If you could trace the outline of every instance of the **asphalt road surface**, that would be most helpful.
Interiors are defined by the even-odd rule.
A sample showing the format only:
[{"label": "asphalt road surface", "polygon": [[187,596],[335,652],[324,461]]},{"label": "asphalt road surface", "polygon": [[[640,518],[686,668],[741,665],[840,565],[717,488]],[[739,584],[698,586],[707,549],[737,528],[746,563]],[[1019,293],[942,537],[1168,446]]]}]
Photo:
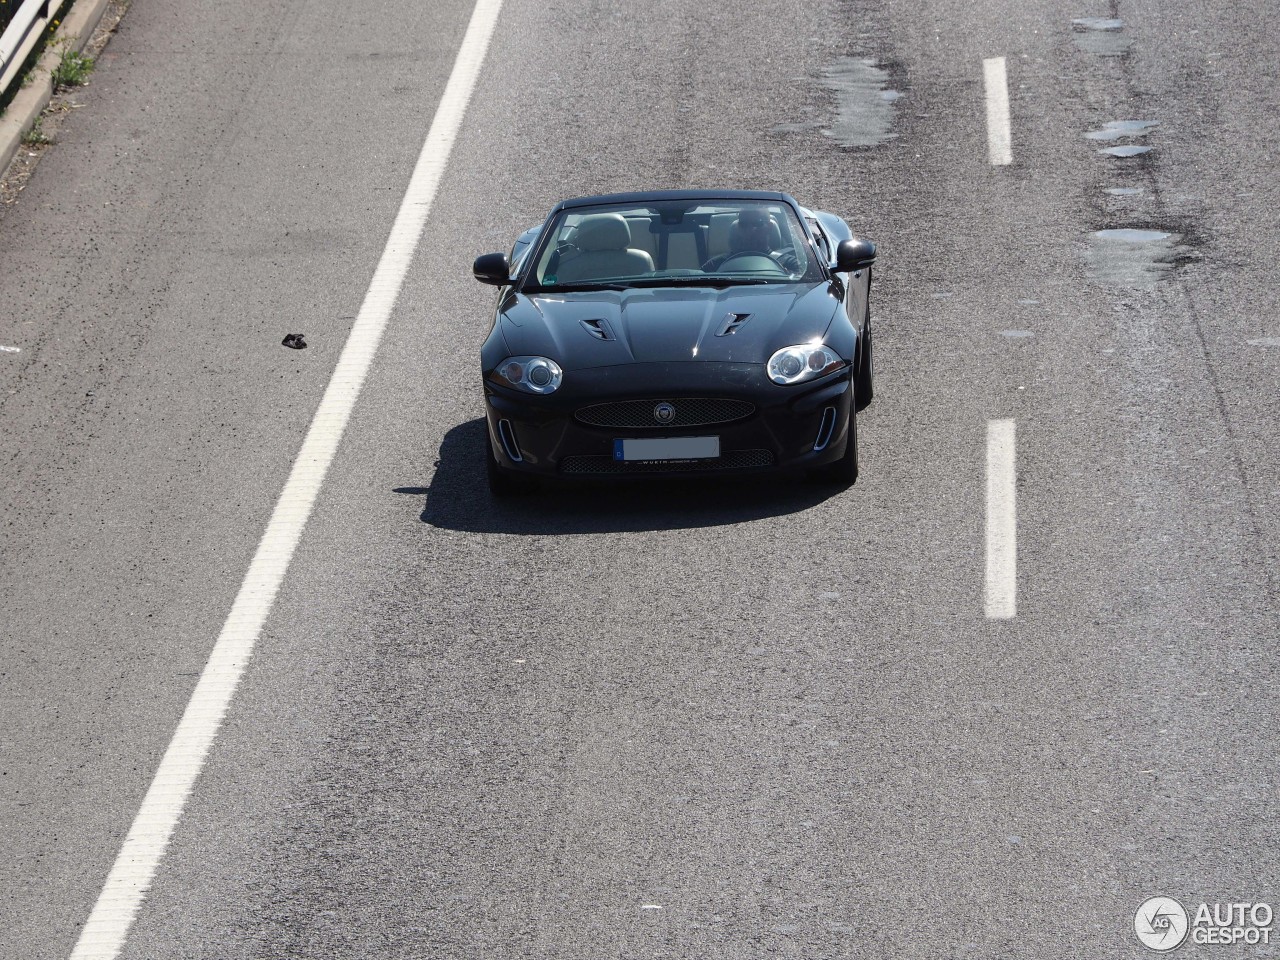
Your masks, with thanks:
[{"label": "asphalt road surface", "polygon": [[[1280,904],[1276,651],[1280,627],[1280,334],[1276,5],[1270,2],[742,0],[721,4],[506,0],[413,261],[339,449],[239,688],[120,956],[127,958],[728,958],[1140,957],[1133,914],[1146,898]],[[230,610],[368,288],[472,15],[471,3],[135,0],[74,112],[0,233],[0,402],[0,630],[0,958],[43,960],[70,956]],[[484,490],[477,354],[492,314],[492,292],[469,277],[475,255],[504,248],[561,197],[633,188],[720,186],[789,190],[805,205],[837,211],[881,249],[873,286],[878,396],[859,422],[862,476],[847,492],[787,482],[562,492],[496,505]],[[990,619],[985,606],[987,425],[1016,424],[1017,615]],[[1011,163],[992,163],[984,62],[1005,59]],[[1200,957],[1280,956],[1278,945],[1182,947]],[[308,350],[280,347],[289,332],[306,334]]]}]

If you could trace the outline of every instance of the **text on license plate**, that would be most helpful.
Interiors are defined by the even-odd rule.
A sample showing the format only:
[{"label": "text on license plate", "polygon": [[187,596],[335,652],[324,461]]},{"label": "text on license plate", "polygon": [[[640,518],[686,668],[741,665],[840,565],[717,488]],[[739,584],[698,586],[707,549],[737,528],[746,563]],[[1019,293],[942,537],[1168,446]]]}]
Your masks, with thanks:
[{"label": "text on license plate", "polygon": [[614,444],[614,461],[640,461],[717,458],[720,454],[720,438],[716,436],[704,437],[650,438],[615,439]]}]

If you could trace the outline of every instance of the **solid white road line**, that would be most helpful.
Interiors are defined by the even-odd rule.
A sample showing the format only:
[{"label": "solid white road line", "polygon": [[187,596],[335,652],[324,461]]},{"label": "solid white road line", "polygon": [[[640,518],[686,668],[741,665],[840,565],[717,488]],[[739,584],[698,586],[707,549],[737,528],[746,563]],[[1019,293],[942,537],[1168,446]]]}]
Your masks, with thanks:
[{"label": "solid white road line", "polygon": [[71,956],[73,960],[110,960],[118,955],[178,821],[265,622],[364,381],[414,255],[489,44],[502,0],[478,0],[446,87],[364,302],[244,581],[185,712]]},{"label": "solid white road line", "polygon": [[989,420],[987,434],[985,611],[987,617],[993,619],[1009,619],[1016,615],[1017,544],[1016,529],[1016,429],[1014,420]]},{"label": "solid white road line", "polygon": [[1008,165],[1012,163],[1009,100],[1005,57],[984,60],[984,72],[989,154],[990,163],[994,165]]}]

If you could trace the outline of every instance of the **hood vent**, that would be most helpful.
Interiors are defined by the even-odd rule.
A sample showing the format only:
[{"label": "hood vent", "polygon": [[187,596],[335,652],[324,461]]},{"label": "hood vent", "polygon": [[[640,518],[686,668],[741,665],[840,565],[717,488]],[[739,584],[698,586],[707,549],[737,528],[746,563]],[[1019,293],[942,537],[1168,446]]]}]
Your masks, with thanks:
[{"label": "hood vent", "polygon": [[751,314],[732,313],[727,314],[720,328],[715,335],[721,337],[734,334],[740,326],[749,320],[751,316]]},{"label": "hood vent", "polygon": [[607,320],[602,319],[585,319],[580,321],[583,328],[594,338],[603,341],[612,341],[616,339]]}]

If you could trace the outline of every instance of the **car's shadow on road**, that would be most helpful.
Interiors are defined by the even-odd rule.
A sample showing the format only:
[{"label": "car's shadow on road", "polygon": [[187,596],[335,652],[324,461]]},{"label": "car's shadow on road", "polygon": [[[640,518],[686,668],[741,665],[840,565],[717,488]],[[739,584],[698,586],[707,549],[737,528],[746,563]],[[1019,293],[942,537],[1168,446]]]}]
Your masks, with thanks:
[{"label": "car's shadow on road", "polygon": [[636,483],[552,485],[530,495],[497,500],[489,494],[483,458],[487,439],[484,419],[478,418],[455,427],[444,436],[431,486],[398,486],[394,493],[426,499],[419,520],[437,527],[459,531],[532,535],[597,533],[679,529],[732,524],[798,512],[812,507],[839,492],[839,487],[810,483],[798,478],[756,476],[739,480],[656,481]]}]

